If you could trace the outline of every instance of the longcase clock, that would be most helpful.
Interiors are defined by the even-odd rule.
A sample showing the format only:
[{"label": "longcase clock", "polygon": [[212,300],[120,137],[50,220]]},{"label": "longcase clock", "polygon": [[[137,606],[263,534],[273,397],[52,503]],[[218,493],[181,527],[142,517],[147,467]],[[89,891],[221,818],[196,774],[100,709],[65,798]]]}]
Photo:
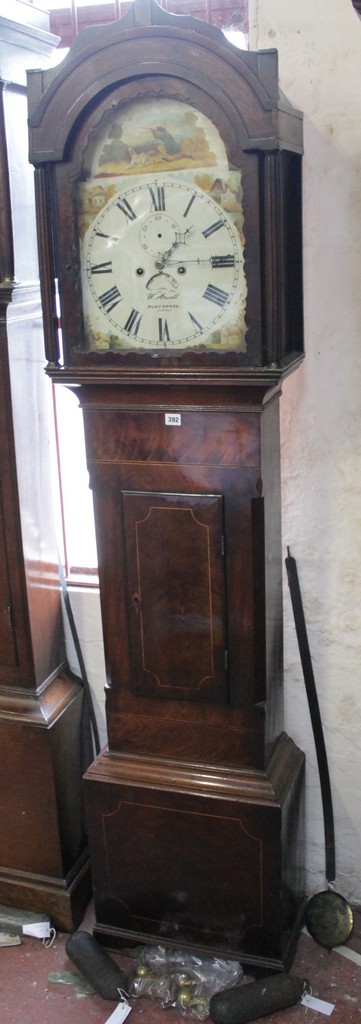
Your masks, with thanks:
[{"label": "longcase clock", "polygon": [[52,487],[50,382],[45,378],[41,299],[39,294],[33,174],[27,158],[27,124],[26,67],[49,59],[58,40],[49,33],[49,16],[44,12],[14,0],[0,17],[0,777],[0,904],[49,914],[56,929],[70,931],[80,923],[91,892],[90,873],[82,801],[82,773],[85,763],[82,748],[82,717],[83,695],[79,680],[68,669],[66,662]]},{"label": "longcase clock", "polygon": [[[29,72],[30,154],[35,165],[43,300],[49,376],[76,389],[84,415],[88,469],[94,499],[104,640],[108,677],[106,695],[108,746],[85,773],[85,789],[98,938],[109,946],[149,941],[237,957],[247,964],[279,969],[290,963],[302,912],[303,754],[283,730],[279,402],[282,378],[302,361],[301,186],[302,118],[279,93],[276,50],[250,54],[237,49],[218,31],[194,19],[166,14],[154,3],[136,2],[116,25],[82,31],[62,64],[49,72]],[[62,349],[55,309],[57,283],[60,301]]]}]

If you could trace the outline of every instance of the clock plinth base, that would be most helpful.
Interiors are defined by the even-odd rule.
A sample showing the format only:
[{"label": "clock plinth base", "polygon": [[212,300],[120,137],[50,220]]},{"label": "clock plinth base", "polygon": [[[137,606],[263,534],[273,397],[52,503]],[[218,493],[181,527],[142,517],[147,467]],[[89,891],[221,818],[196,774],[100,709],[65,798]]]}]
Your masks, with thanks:
[{"label": "clock plinth base", "polygon": [[81,779],[84,766],[81,749],[83,691],[77,679],[63,670],[39,694],[29,691],[2,691],[0,697],[0,764],[2,783],[0,847],[0,903],[11,907],[49,914],[53,925],[58,930],[70,932],[80,925],[91,894],[90,867],[82,809]]},{"label": "clock plinth base", "polygon": [[74,865],[69,877],[63,878],[50,878],[13,871],[6,873],[0,867],[0,903],[5,906],[29,910],[34,912],[48,914],[55,929],[70,934],[80,926],[91,895],[91,879],[89,858],[86,850],[83,857]]},{"label": "clock plinth base", "polygon": [[95,894],[96,937],[110,949],[134,943],[162,944],[197,951],[205,955],[225,955],[256,967],[280,970],[290,966],[303,912],[302,834],[303,830],[303,755],[285,733],[281,735],[266,772],[217,768],[162,759],[144,759],[104,751],[84,775],[90,853]]}]

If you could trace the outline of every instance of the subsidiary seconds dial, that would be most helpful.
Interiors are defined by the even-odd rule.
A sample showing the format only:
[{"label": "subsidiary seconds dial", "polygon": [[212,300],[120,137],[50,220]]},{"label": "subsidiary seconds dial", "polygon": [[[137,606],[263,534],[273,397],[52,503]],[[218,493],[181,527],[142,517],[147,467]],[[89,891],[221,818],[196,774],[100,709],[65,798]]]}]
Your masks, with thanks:
[{"label": "subsidiary seconds dial", "polygon": [[85,239],[83,254],[83,294],[85,321],[90,347],[107,348],[169,349],[220,344],[221,332],[236,325],[239,320],[244,289],[242,251],[238,231],[231,218],[209,194],[189,184],[173,180],[160,180],[153,177],[127,187],[110,200],[98,215]]}]

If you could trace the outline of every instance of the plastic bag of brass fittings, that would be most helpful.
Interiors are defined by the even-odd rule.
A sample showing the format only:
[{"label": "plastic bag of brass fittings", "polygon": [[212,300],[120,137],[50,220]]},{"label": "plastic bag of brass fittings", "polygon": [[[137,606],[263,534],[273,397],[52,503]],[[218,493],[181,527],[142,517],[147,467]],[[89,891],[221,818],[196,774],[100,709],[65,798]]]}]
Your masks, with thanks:
[{"label": "plastic bag of brass fittings", "polygon": [[181,950],[172,950],[159,946],[142,948],[137,958],[130,981],[129,994],[132,998],[147,997],[155,1001],[164,1009],[172,1007],[183,1015],[204,1021],[209,1015],[209,1005],[211,997],[217,992],[233,987],[238,983],[243,973],[241,965],[233,961],[227,961],[216,958],[201,958]]}]

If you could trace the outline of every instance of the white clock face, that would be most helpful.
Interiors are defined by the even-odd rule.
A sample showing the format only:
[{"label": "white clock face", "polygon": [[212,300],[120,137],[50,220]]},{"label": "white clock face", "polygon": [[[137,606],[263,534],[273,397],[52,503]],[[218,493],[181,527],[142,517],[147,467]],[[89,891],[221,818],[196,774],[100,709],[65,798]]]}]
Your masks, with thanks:
[{"label": "white clock face", "polygon": [[152,176],[126,186],[105,205],[96,218],[84,240],[82,260],[82,279],[84,312],[91,347],[97,347],[97,338],[114,349],[171,350],[207,344],[211,346],[224,330],[235,328],[240,318],[245,289],[242,250],[237,228],[228,214],[209,194],[185,182]]}]

